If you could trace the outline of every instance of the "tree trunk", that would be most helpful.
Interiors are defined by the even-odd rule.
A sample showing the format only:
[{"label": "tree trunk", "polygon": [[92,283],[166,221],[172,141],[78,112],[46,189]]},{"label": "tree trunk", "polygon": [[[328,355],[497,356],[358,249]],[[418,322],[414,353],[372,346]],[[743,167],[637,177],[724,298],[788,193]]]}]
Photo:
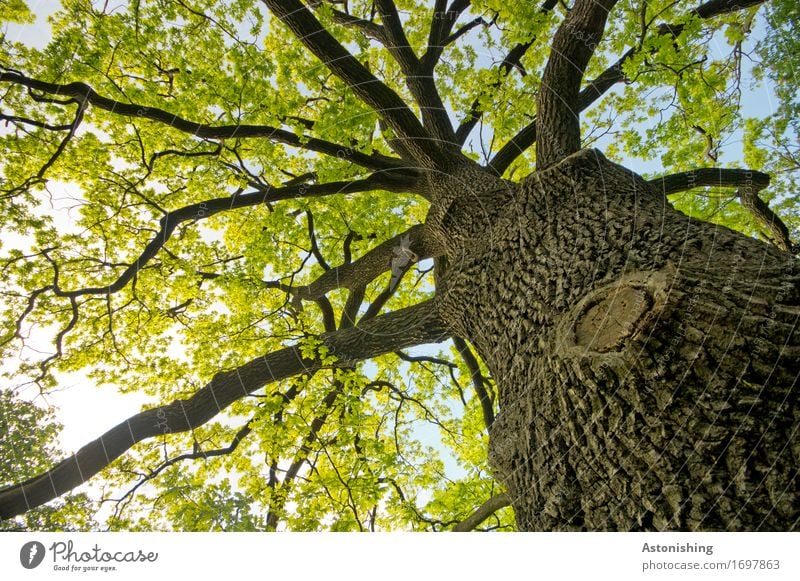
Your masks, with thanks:
[{"label": "tree trunk", "polygon": [[520,530],[790,530],[800,526],[798,374],[800,370],[800,266],[793,256],[725,228],[693,220],[676,211],[639,176],[605,159],[598,151],[582,151],[516,185],[486,177],[459,180],[471,190],[433,207],[428,221],[447,249],[447,265],[439,267],[437,289],[439,312],[449,326],[476,346],[498,383],[500,412],[491,430],[490,463],[511,496]]}]

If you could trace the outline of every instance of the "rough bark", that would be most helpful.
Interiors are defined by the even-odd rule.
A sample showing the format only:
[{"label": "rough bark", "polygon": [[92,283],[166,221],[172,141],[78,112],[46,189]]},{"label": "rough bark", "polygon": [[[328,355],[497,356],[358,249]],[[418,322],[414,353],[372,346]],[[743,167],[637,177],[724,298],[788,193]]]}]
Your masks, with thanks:
[{"label": "rough bark", "polygon": [[583,151],[531,176],[519,188],[486,175],[482,180],[471,176],[472,191],[432,208],[429,223],[447,249],[447,268],[438,272],[437,289],[441,317],[455,333],[468,339],[484,358],[498,385],[500,412],[490,431],[490,463],[510,493],[521,530],[790,530],[800,525],[798,374],[800,370],[800,263],[790,255],[722,227],[692,220],[671,208],[662,193],[634,174],[606,160],[598,151]]},{"label": "rough bark", "polygon": [[542,82],[537,101],[536,133],[537,137],[536,163],[538,169],[542,169],[579,150],[581,141],[579,113],[580,87],[585,70],[601,39],[608,15],[617,0],[577,0],[565,20],[554,35],[551,51],[542,76]]}]

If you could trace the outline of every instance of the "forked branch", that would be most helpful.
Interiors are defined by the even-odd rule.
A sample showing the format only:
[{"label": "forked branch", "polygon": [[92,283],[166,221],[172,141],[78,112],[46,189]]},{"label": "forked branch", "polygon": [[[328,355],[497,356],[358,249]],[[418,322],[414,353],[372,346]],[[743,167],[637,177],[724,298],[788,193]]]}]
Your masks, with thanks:
[{"label": "forked branch", "polygon": [[383,170],[405,166],[401,160],[378,154],[367,155],[352,148],[312,137],[299,136],[289,131],[266,125],[241,124],[220,126],[208,125],[187,120],[162,109],[144,106],[134,103],[125,103],[100,95],[89,85],[79,82],[65,84],[51,83],[28,77],[17,72],[7,70],[0,73],[0,82],[12,83],[45,93],[58,96],[68,96],[103,110],[125,117],[146,119],[164,124],[185,133],[204,139],[262,138],[306,150],[313,151],[342,159],[372,170]]},{"label": "forked branch", "polygon": [[736,194],[742,205],[768,230],[772,242],[784,251],[796,253],[800,248],[792,242],[788,229],[779,216],[772,211],[767,204],[757,193],[770,184],[770,175],[758,171],[747,169],[713,168],[701,168],[689,171],[666,175],[647,182],[666,196],[700,187],[736,188]]},{"label": "forked branch", "polygon": [[470,6],[470,0],[453,0],[449,7],[447,7],[447,0],[436,0],[433,11],[431,26],[429,33],[428,46],[425,53],[420,59],[420,73],[426,75],[433,75],[434,70],[447,44],[454,40],[450,34],[459,16]]},{"label": "forked branch", "polygon": [[[578,101],[577,113],[584,111],[605,94],[616,84],[627,80],[623,70],[623,65],[641,50],[639,46],[629,48],[626,52],[594,79],[586,84],[579,94]],[[505,144],[492,159],[487,167],[499,175],[503,174],[515,159],[536,142],[537,138],[537,119],[534,119]],[[703,19],[709,19],[724,14],[748,8],[761,4],[766,0],[712,0],[693,9],[690,14]],[[669,34],[677,37],[683,27],[680,23],[659,25],[654,32],[659,35]]]},{"label": "forked branch", "polygon": [[390,88],[378,79],[329,33],[307,8],[298,0],[261,0],[331,72],[344,81],[357,96],[380,116],[413,155],[416,161],[428,167],[437,167],[444,163],[441,150],[402,98]]},{"label": "forked branch", "polygon": [[617,0],[576,0],[575,4],[554,36],[551,52],[544,70],[537,108],[537,169],[543,169],[580,149],[581,141],[579,115],[579,93],[584,72],[602,37],[608,15]]},{"label": "forked branch", "polygon": [[[181,399],[139,413],[122,422],[43,474],[0,490],[0,519],[20,514],[60,496],[91,478],[138,442],[161,435],[186,432],[204,424],[233,403],[271,383],[304,373],[310,373],[322,367],[320,359],[306,357],[297,344],[266,354],[232,370],[218,372],[209,383],[187,399]],[[357,362],[410,346],[441,341],[449,333],[438,317],[436,308],[431,300],[420,304],[374,318],[355,327],[321,335],[321,339],[336,360],[334,367],[351,366]]]}]

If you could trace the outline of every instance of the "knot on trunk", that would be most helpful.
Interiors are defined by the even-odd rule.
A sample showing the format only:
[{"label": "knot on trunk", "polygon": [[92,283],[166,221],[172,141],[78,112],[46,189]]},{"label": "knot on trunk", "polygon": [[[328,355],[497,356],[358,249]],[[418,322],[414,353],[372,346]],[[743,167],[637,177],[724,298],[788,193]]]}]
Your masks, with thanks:
[{"label": "knot on trunk", "polygon": [[578,318],[574,327],[575,345],[594,351],[603,353],[615,350],[621,346],[624,340],[638,330],[638,323],[653,305],[653,299],[645,289],[631,286],[620,286],[606,291],[595,297],[595,302],[589,305]]},{"label": "knot on trunk", "polygon": [[647,327],[664,305],[670,277],[665,271],[630,273],[609,284],[600,287],[588,293],[564,319],[560,326],[561,344],[580,352],[609,353],[623,350],[626,340],[635,336]]}]

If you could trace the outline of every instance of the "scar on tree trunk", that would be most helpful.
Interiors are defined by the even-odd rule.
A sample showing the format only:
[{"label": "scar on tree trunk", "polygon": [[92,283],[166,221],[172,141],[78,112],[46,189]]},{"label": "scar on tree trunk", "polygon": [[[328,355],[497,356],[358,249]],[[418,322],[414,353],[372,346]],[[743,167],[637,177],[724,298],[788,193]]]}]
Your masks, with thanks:
[{"label": "scar on tree trunk", "polygon": [[510,494],[520,530],[794,530],[800,518],[797,380],[800,369],[800,266],[794,256],[725,228],[694,220],[673,209],[662,194],[637,175],[605,159],[598,151],[582,151],[547,169],[533,174],[492,209],[484,204],[478,211],[491,216],[492,228],[483,228],[480,217],[446,221],[450,268],[443,279],[440,310],[447,323],[476,346],[497,380],[500,412],[490,432],[490,463]]}]

